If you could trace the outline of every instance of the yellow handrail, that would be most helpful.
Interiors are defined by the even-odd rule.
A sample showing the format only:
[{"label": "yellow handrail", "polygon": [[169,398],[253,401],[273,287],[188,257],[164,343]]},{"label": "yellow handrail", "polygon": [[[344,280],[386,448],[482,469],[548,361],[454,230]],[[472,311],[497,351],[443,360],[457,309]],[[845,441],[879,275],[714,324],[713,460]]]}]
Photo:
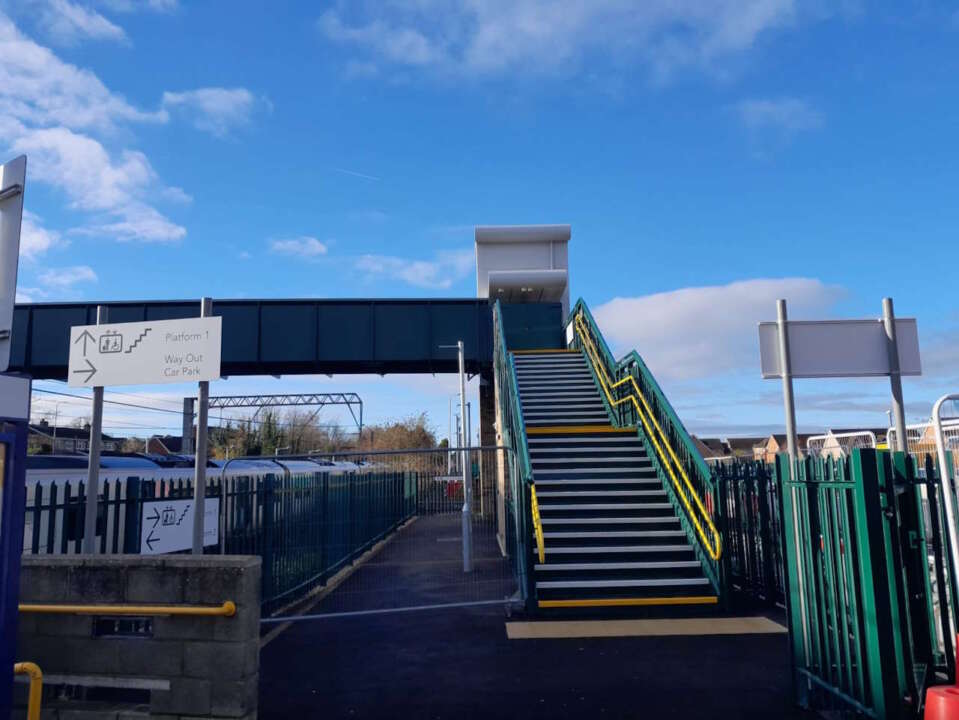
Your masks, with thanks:
[{"label": "yellow handrail", "polygon": [[32,662],[19,662],[14,665],[14,674],[23,674],[29,676],[29,689],[27,715],[27,720],[40,720],[41,713],[43,674],[39,666]]},{"label": "yellow handrail", "polygon": [[545,546],[542,525],[536,493],[534,484],[530,486],[531,500],[531,510],[533,521],[535,538],[537,543],[538,555],[540,563],[545,563]]},{"label": "yellow handrail", "polygon": [[[575,321],[576,329],[591,360],[610,405],[614,407],[631,400],[649,438],[652,443],[663,466],[667,471],[708,554],[714,560],[719,560],[722,551],[721,537],[710,516],[689,478],[684,466],[680,461],[657,420],[635,379],[631,374],[614,384],[609,376],[599,353],[586,327],[581,314],[577,314]],[[705,521],[712,539],[710,540],[690,502],[686,492],[676,476],[673,465],[678,469],[699,513]],[[630,394],[616,400],[610,391],[631,382],[633,390]],[[668,452],[668,458],[653,432],[650,421],[655,428]]]},{"label": "yellow handrail", "polygon": [[227,600],[221,606],[157,605],[82,605],[60,604],[19,604],[19,611],[27,613],[56,614],[74,614],[140,616],[144,615],[165,616],[196,616],[219,617],[233,617],[236,613],[237,608],[234,602]]}]

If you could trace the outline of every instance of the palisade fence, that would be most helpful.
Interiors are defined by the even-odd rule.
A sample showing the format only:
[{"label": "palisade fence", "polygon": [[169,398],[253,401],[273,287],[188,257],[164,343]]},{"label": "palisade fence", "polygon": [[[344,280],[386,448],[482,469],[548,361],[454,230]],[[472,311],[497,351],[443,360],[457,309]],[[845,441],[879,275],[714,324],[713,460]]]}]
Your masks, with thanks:
[{"label": "palisade fence", "polygon": [[[438,591],[455,589],[461,596],[464,584],[472,587],[473,595],[482,594],[481,582],[489,581],[491,593],[511,584],[511,546],[496,539],[495,468],[511,465],[502,459],[503,449],[472,449],[468,451],[429,450],[314,456],[297,459],[242,459],[208,470],[206,497],[220,499],[219,545],[206,547],[205,553],[252,554],[263,557],[263,612],[270,613],[313,592],[368,550],[414,522],[429,518],[435,533],[444,533],[453,558],[438,558],[439,543],[406,545],[405,564],[432,564],[444,571],[426,579]],[[101,471],[97,531],[100,554],[141,553],[144,502],[193,498],[192,469]],[[45,470],[28,473],[24,544],[25,554],[80,553],[84,531],[85,472]],[[463,502],[462,465],[466,461],[473,488],[472,529],[478,550],[491,555],[490,546],[496,547],[493,578],[478,573],[469,579],[451,569],[460,562],[457,553]],[[399,580],[377,587],[376,607],[388,607],[398,599]]]},{"label": "palisade fence", "polygon": [[733,603],[737,605],[785,607],[785,582],[782,549],[779,486],[771,467],[759,461],[744,460],[714,464],[711,469],[720,505],[717,514],[723,536],[724,557],[723,561],[725,581]]},{"label": "palisade fence", "polygon": [[928,456],[920,473],[911,455],[858,448],[849,457],[799,460],[790,478],[788,456],[778,456],[775,467],[776,482],[782,489],[783,544],[796,701],[803,706],[844,716],[863,716],[881,719],[919,718],[926,687],[954,679],[955,597],[943,531],[945,524],[936,465]]}]

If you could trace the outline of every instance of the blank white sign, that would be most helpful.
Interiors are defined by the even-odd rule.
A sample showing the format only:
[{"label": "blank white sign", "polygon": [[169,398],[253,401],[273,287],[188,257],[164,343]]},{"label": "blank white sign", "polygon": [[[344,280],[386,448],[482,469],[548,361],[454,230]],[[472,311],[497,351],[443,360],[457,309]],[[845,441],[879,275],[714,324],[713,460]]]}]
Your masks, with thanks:
[{"label": "blank white sign", "polygon": [[[788,321],[787,327],[792,378],[859,377],[886,376],[890,374],[889,351],[882,320],[867,319],[862,320],[804,321]],[[896,331],[901,375],[921,375],[917,322],[912,318],[896,319]],[[761,322],[759,326],[759,334],[762,378],[782,378],[779,346],[779,331],[777,322]]]}]

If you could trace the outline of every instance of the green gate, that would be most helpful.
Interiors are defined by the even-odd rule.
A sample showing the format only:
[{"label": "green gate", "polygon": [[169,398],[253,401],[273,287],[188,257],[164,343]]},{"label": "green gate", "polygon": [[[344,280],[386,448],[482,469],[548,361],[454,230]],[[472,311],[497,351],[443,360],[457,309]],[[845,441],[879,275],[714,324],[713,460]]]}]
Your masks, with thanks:
[{"label": "green gate", "polygon": [[912,458],[902,453],[856,449],[849,458],[808,459],[797,462],[794,477],[788,477],[789,459],[784,455],[776,459],[776,478],[782,493],[783,543],[787,582],[787,599],[797,702],[803,707],[881,719],[919,717],[926,686],[952,681],[955,670],[951,633],[954,626],[938,479],[931,459],[919,473]]}]

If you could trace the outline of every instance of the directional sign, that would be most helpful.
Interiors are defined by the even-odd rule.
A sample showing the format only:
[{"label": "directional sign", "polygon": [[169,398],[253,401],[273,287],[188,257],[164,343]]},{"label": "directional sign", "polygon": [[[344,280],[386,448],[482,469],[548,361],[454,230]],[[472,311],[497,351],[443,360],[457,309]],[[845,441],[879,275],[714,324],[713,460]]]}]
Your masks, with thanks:
[{"label": "directional sign", "polygon": [[0,166],[0,372],[6,371],[9,363],[12,329],[12,323],[16,292],[21,225],[23,206],[23,190],[25,182],[26,164],[26,156],[21,156]]},{"label": "directional sign", "polygon": [[[190,500],[165,500],[144,502],[142,510],[140,554],[161,554],[186,550],[192,548],[193,511],[194,501]],[[204,504],[204,546],[213,545],[219,543],[219,498],[208,498]]]},{"label": "directional sign", "polygon": [[84,387],[209,381],[220,377],[222,324],[220,316],[188,319],[71,327],[68,385]]}]

